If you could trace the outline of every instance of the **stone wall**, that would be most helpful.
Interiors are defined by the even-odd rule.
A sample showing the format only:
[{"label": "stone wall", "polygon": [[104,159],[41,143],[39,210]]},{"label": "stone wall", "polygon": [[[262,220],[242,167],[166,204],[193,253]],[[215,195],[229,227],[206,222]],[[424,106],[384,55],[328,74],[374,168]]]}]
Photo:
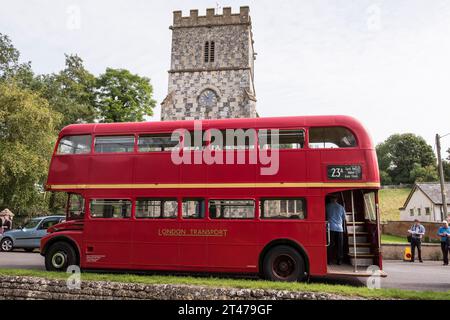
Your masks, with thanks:
[{"label": "stone wall", "polygon": [[100,281],[82,281],[81,289],[68,289],[65,280],[55,280],[33,277],[0,276],[0,300],[11,299],[47,299],[70,300],[126,300],[130,299],[173,300],[288,300],[323,300],[362,299],[358,297],[351,297],[325,293],[282,291],[274,290],[221,288],[181,285],[157,284],[148,285],[142,284],[121,283]]},{"label": "stone wall", "polygon": [[[405,248],[410,246],[410,244],[383,244],[382,247],[383,260],[403,260]],[[442,259],[442,255],[441,251],[440,244],[422,244],[422,259],[424,260],[437,261]],[[416,254],[416,260],[417,258],[417,252]]]},{"label": "stone wall", "polygon": [[[229,118],[251,118],[256,116],[256,102],[251,99],[246,90],[250,87],[251,79],[249,70],[243,70],[215,71],[189,72],[183,72],[171,73],[169,77],[169,95],[166,99],[162,111],[162,116],[163,120],[189,120],[206,119]],[[213,106],[209,107],[200,105],[198,100],[201,93],[208,89],[214,91],[217,96],[217,103]]]},{"label": "stone wall", "polygon": [[[382,229],[382,234],[392,235],[396,236],[405,237],[406,238],[408,234],[407,232],[414,223],[410,221],[390,221],[381,225]],[[430,222],[420,222],[426,228],[425,240],[436,242],[440,242],[440,238],[436,235],[438,230],[441,225],[440,223]]]}]

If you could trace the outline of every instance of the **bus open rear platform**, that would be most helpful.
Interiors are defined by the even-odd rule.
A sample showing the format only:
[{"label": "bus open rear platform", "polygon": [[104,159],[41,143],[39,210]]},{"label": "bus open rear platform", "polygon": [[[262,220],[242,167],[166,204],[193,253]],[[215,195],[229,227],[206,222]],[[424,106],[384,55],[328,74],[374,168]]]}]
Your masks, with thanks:
[{"label": "bus open rear platform", "polygon": [[357,268],[357,272],[355,272],[355,270],[354,266],[347,264],[344,264],[340,265],[328,265],[327,268],[327,275],[332,276],[341,276],[364,277],[376,276],[378,273],[380,277],[387,277],[387,273],[382,270],[379,271],[374,274],[374,272],[366,267],[361,266]]}]

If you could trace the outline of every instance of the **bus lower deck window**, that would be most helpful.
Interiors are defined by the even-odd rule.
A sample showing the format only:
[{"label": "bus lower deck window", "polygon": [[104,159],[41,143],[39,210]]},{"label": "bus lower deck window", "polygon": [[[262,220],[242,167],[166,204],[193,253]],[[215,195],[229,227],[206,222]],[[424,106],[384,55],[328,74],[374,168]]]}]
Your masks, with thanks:
[{"label": "bus lower deck window", "polygon": [[93,199],[90,203],[90,216],[93,218],[131,218],[131,201],[129,200]]},{"label": "bus lower deck window", "polygon": [[204,213],[204,200],[197,200],[193,199],[195,200],[183,200],[182,211],[182,215],[183,219],[200,219],[204,218],[205,214]]},{"label": "bus lower deck window", "polygon": [[254,200],[209,200],[209,214],[211,219],[253,219],[255,216],[255,204]]},{"label": "bus lower deck window", "polygon": [[169,200],[161,199],[138,199],[136,203],[136,218],[141,219],[176,219],[178,214],[178,203],[176,199],[167,199]]},{"label": "bus lower deck window", "polygon": [[299,219],[301,220],[306,218],[305,207],[305,200],[301,198],[296,199],[261,199],[261,206],[262,210],[261,215],[263,219]]}]

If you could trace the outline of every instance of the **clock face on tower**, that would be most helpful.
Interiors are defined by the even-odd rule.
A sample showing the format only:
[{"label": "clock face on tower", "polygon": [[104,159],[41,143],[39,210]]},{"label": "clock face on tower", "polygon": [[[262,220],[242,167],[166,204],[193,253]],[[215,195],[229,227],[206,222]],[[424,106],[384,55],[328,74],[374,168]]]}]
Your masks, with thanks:
[{"label": "clock face on tower", "polygon": [[209,107],[213,107],[218,104],[217,103],[218,99],[217,95],[213,90],[207,89],[202,92],[199,97],[199,105],[202,106]]}]

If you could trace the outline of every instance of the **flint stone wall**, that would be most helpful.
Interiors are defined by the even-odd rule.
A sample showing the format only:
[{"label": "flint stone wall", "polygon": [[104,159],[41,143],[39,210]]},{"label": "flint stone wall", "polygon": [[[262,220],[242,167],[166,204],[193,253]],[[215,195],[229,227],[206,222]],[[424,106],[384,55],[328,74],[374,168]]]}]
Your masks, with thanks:
[{"label": "flint stone wall", "polygon": [[[256,110],[256,94],[254,88],[254,59],[253,38],[251,20],[248,7],[241,7],[239,13],[233,15],[230,8],[223,8],[223,14],[216,13],[214,9],[207,9],[207,16],[198,16],[198,10],[191,10],[189,17],[183,17],[180,11],[174,12],[174,19],[172,29],[171,68],[169,72],[168,94],[162,103],[161,116],[161,121],[176,120],[217,119],[230,118],[254,118],[258,116]],[[206,90],[210,90],[215,93],[217,101],[208,106],[199,102],[199,96]],[[205,62],[205,42],[214,42],[215,46],[214,55],[214,61]]]},{"label": "flint stone wall", "polygon": [[125,283],[98,281],[82,281],[80,289],[68,289],[65,280],[46,279],[35,277],[9,276],[0,276],[0,300],[19,299],[32,300],[36,299],[57,300],[137,300],[141,299],[154,300],[343,300],[362,299],[358,297],[351,297],[325,293],[299,292],[253,289],[219,288],[211,287],[164,284],[147,284]]}]

